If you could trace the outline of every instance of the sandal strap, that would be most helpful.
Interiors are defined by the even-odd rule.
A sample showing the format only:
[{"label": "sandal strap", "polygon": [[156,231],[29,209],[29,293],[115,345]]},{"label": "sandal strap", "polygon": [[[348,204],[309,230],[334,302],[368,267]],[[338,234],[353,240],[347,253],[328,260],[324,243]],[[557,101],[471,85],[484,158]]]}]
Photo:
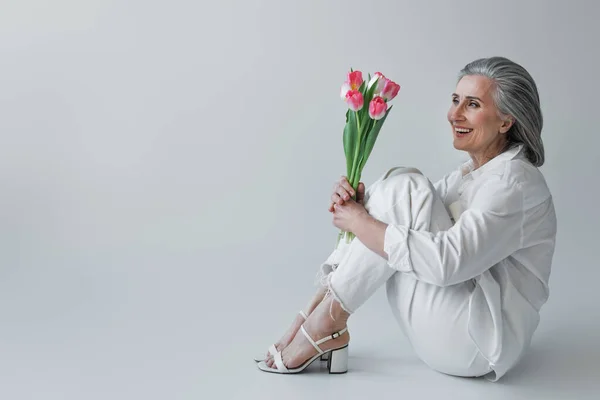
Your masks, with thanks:
[{"label": "sandal strap", "polygon": [[317,345],[321,344],[329,340],[335,339],[336,338],[340,336],[347,331],[347,327],[345,327],[345,328],[330,335],[324,338],[323,338],[316,342]]},{"label": "sandal strap", "polygon": [[288,372],[288,370],[284,364],[282,359],[282,355],[281,352],[277,352],[274,356],[274,362],[278,370],[284,372]]},{"label": "sandal strap", "polygon": [[275,356],[275,355],[277,352],[277,350],[274,344],[273,344],[269,347],[268,351],[270,355]]},{"label": "sandal strap", "polygon": [[306,331],[303,325],[301,325],[301,330],[304,335],[317,351],[319,354],[323,354],[325,352],[318,346],[321,344],[329,340],[335,339],[336,338],[340,336],[347,331],[347,327],[341,330],[323,338],[315,342],[312,338]]}]

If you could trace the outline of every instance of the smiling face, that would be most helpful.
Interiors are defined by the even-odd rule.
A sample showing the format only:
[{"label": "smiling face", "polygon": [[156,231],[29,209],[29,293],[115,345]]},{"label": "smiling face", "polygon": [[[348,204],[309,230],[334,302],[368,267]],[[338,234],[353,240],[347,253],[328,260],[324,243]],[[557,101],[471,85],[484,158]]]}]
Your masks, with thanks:
[{"label": "smiling face", "polygon": [[466,75],[458,82],[455,93],[452,94],[452,103],[447,116],[452,127],[453,143],[455,148],[469,153],[477,168],[500,153],[506,142],[506,133],[512,125],[512,119],[507,117],[501,118],[492,96],[494,88],[492,80],[486,77],[477,75]]}]

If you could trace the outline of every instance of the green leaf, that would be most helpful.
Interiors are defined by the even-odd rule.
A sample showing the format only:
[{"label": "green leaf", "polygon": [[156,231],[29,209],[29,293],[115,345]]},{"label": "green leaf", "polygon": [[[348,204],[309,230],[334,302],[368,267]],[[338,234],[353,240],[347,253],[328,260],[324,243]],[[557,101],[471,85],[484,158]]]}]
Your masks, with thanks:
[{"label": "green leaf", "polygon": [[358,183],[355,178],[356,174],[363,151],[364,136],[368,133],[371,121],[367,116],[362,118],[362,110],[356,113],[357,117],[357,130],[358,134],[355,143],[355,151],[352,157],[352,166],[350,174],[348,176],[349,182],[355,182],[353,187],[356,191]]},{"label": "green leaf", "polygon": [[365,158],[366,146],[374,124],[376,121],[370,118],[367,118],[367,122],[362,131],[363,133],[360,139],[360,147],[358,160],[356,160],[356,165],[354,170],[354,174],[352,182],[353,188],[357,189],[365,162],[366,162]]},{"label": "green leaf", "polygon": [[367,89],[366,86],[369,82],[364,82],[365,84],[365,91],[363,92],[364,102],[364,106],[361,112],[360,119],[361,117],[361,120],[371,119],[368,115],[368,108],[369,104],[373,97],[375,91],[377,87],[377,84],[373,84],[370,88]]},{"label": "green leaf", "polygon": [[346,124],[344,128],[343,137],[343,145],[346,159],[347,169],[347,175],[349,179],[352,170],[354,166],[353,163],[354,154],[357,142],[358,135],[358,131],[356,117],[356,113],[348,109],[346,116]]},{"label": "green leaf", "polygon": [[358,90],[364,95],[365,92],[364,92],[366,84],[366,83],[364,80],[363,82],[359,88]]},{"label": "green leaf", "polygon": [[362,172],[362,170],[368,159],[371,153],[376,141],[380,131],[391,110],[394,106],[390,106],[383,118],[377,121],[375,121],[367,136],[364,147],[362,152],[363,156],[358,166],[358,170]]},{"label": "green leaf", "polygon": [[364,128],[366,128],[364,130],[365,134],[361,137],[361,145],[360,143],[361,149],[361,154],[364,152],[365,146],[368,139],[370,135],[370,133],[376,121],[372,119],[370,118],[371,117],[367,118],[368,123],[367,124]]},{"label": "green leaf", "polygon": [[364,164],[363,162],[364,156],[364,154],[361,154],[358,161],[356,170],[355,171],[354,176],[351,182],[350,182],[353,188],[356,189],[358,188],[358,185],[360,181]]}]

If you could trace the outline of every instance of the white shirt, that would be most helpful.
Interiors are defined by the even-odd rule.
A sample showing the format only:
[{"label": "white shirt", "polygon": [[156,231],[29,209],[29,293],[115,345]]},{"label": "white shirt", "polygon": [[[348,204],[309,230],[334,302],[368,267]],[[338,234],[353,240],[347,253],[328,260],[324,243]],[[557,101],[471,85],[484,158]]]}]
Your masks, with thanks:
[{"label": "white shirt", "polygon": [[482,354],[490,363],[494,372],[491,380],[497,380],[518,362],[528,345],[539,322],[539,312],[549,295],[548,283],[554,250],[557,225],[552,197],[541,172],[526,159],[521,145],[501,154],[474,171],[472,160],[433,184],[450,214],[456,213],[456,222],[449,230],[436,233],[412,230],[404,226],[387,225],[384,242],[384,250],[388,255],[388,264],[396,270],[412,275],[417,279],[439,286],[446,286],[472,280],[476,284],[469,303],[469,333]]}]

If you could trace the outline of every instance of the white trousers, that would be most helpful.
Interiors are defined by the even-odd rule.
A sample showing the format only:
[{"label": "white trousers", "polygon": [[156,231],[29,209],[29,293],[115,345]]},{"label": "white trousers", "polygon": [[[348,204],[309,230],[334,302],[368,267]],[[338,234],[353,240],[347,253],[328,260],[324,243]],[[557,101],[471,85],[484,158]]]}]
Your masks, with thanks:
[{"label": "white trousers", "polygon": [[[472,377],[484,375],[491,371],[489,364],[479,352],[468,333],[469,303],[474,284],[470,281],[446,287],[441,287],[417,280],[411,276],[392,269],[385,259],[365,246],[356,237],[349,245],[342,239],[338,247],[321,266],[319,280],[332,294],[347,312],[353,313],[382,286],[386,285],[388,301],[394,316],[419,357],[434,370],[451,375]],[[372,185],[365,207],[371,216],[383,222],[406,226],[411,229],[435,232],[446,230],[452,226],[452,220],[430,181],[416,169],[399,167],[390,170]]]}]

